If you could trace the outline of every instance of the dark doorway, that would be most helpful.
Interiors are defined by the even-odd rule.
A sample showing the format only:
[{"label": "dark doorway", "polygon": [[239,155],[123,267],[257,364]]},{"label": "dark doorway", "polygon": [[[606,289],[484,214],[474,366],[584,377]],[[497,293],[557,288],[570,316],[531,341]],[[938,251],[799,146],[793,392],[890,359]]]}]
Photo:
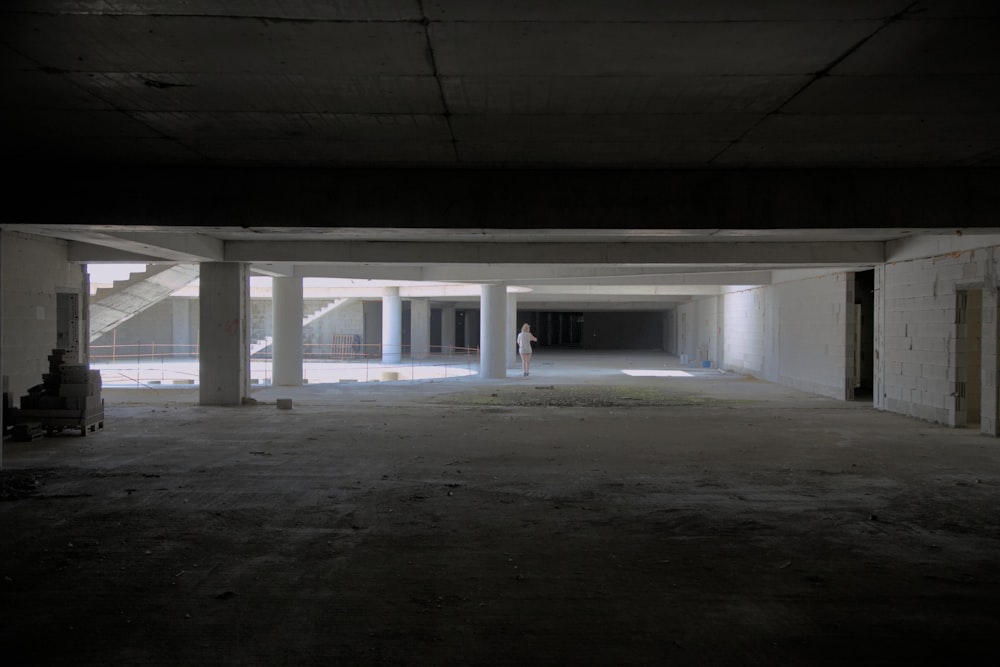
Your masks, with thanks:
[{"label": "dark doorway", "polygon": [[854,351],[853,396],[854,400],[873,400],[874,370],[874,269],[854,273],[854,317],[853,347]]}]

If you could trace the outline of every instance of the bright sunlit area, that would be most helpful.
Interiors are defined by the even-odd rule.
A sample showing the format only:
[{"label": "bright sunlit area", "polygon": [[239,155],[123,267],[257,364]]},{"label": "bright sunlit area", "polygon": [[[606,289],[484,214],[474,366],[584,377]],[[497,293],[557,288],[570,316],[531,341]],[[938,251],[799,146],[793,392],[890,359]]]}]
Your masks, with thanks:
[{"label": "bright sunlit area", "polygon": [[630,369],[621,371],[625,374],[634,377],[693,377],[693,374],[680,370],[634,370]]},{"label": "bright sunlit area", "polygon": [[87,269],[90,279],[91,293],[93,294],[98,288],[112,285],[115,281],[126,280],[134,273],[140,273],[146,270],[146,264],[87,264]]}]

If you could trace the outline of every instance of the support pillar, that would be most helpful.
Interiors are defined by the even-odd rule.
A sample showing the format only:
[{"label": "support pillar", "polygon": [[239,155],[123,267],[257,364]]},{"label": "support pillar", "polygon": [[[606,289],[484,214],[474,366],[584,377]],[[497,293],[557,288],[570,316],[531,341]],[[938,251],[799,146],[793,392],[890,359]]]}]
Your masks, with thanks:
[{"label": "support pillar", "polygon": [[506,285],[487,284],[482,286],[480,313],[480,377],[486,379],[507,378],[505,349],[507,340]]},{"label": "support pillar", "polygon": [[385,287],[382,299],[382,347],[381,362],[387,364],[397,364],[401,362],[402,340],[402,300],[399,295],[399,287]]},{"label": "support pillar", "polygon": [[506,364],[507,368],[518,368],[520,364],[518,360],[516,339],[520,329],[520,324],[517,320],[517,295],[513,292],[508,292],[506,296],[507,313],[506,328]]},{"label": "support pillar", "polygon": [[199,334],[200,346],[199,361],[200,385],[200,405],[240,405],[249,392],[249,292],[248,269],[247,264],[232,262],[212,262],[200,264],[200,330]]},{"label": "support pillar", "polygon": [[454,305],[441,307],[441,346],[443,355],[450,355],[454,353],[455,349],[455,339],[456,309]]},{"label": "support pillar", "polygon": [[274,277],[272,287],[273,321],[273,381],[275,386],[301,386],[303,378],[303,282],[301,277]]},{"label": "support pillar", "polygon": [[982,290],[982,359],[981,426],[981,433],[993,436],[1000,436],[1000,293],[996,287],[988,287]]},{"label": "support pillar", "polygon": [[886,366],[884,358],[886,335],[886,306],[887,296],[885,292],[885,265],[874,267],[874,333],[873,406],[880,410],[887,410],[887,398],[885,385],[886,379]]},{"label": "support pillar", "polygon": [[430,333],[431,315],[430,300],[425,298],[410,300],[410,327],[411,349],[411,360],[426,360],[430,355]]}]

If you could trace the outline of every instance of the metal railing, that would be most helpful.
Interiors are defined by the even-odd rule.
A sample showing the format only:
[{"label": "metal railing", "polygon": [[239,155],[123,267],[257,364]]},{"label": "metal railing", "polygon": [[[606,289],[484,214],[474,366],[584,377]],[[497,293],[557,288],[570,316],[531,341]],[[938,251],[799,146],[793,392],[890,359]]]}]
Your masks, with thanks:
[{"label": "metal railing", "polygon": [[[331,342],[303,344],[303,383],[401,381],[411,381],[466,376],[478,372],[479,348],[431,346],[427,353],[415,359],[411,346],[400,346],[398,361],[386,362],[382,344],[360,344],[355,336],[348,339],[335,339]],[[92,368],[101,371],[104,386],[152,387],[166,385],[193,385],[199,382],[199,349],[197,344],[179,344],[138,341],[124,344],[116,341],[110,345],[91,345],[89,358]],[[255,385],[271,385],[273,380],[273,356],[269,348],[254,355],[250,361],[251,382]]]}]

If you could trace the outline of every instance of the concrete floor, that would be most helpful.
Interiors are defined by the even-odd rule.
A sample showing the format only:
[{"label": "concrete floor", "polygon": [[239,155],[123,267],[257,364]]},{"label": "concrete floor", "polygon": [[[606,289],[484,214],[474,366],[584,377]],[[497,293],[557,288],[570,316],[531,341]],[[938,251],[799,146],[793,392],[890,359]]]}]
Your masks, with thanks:
[{"label": "concrete floor", "polygon": [[[1000,443],[970,430],[956,430],[706,369],[679,369],[677,359],[657,354],[575,354],[541,350],[530,377],[365,384],[337,384],[257,390],[254,405],[227,409],[194,405],[196,389],[106,390],[106,428],[85,437],[69,432],[30,443],[4,442],[0,638],[5,665],[827,665],[998,664],[1000,645]],[[276,398],[293,398],[293,410],[277,410]],[[648,375],[683,370],[691,377]]]}]

